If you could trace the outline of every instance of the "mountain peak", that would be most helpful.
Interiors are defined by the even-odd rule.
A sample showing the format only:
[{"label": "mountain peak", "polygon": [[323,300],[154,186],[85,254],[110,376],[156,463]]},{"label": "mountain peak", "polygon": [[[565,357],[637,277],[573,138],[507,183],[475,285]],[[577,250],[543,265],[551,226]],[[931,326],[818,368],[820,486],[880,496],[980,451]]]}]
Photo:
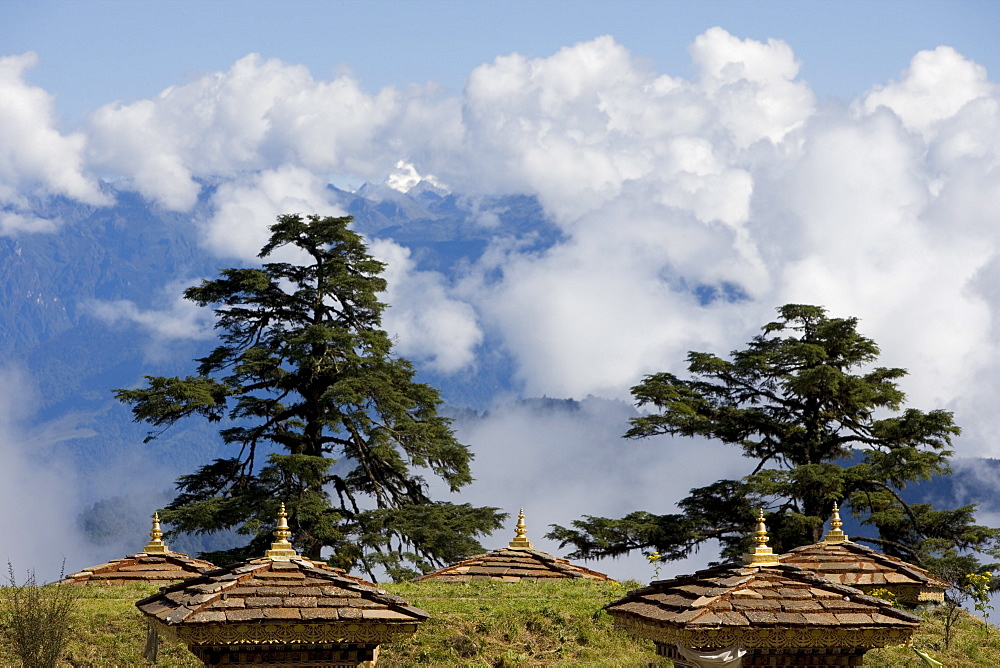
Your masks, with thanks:
[{"label": "mountain peak", "polygon": [[436,194],[442,195],[448,193],[447,187],[432,175],[421,175],[412,163],[401,159],[396,163],[394,172],[389,174],[385,182],[386,186],[401,193],[414,194],[409,191],[425,183],[422,193],[428,188],[433,188]]}]

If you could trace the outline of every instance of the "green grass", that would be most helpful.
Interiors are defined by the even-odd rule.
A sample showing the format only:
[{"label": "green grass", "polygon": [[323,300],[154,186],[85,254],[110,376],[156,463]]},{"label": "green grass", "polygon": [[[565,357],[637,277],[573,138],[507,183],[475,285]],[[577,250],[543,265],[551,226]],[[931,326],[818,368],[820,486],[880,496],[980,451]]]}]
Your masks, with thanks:
[{"label": "green grass", "polygon": [[[146,637],[146,625],[142,615],[135,607],[136,600],[157,593],[159,588],[154,585],[129,584],[120,586],[88,586],[71,588],[76,595],[75,610],[71,617],[68,646],[59,665],[85,667],[137,666],[150,665],[142,656]],[[183,646],[161,643],[158,665],[170,668],[199,668],[203,665]],[[18,661],[12,650],[6,627],[0,637],[0,666],[18,666]],[[0,588],[0,598],[6,598],[5,588]]]},{"label": "green grass", "polygon": [[[1000,665],[1000,630],[995,626],[986,626],[982,618],[962,611],[952,630],[952,637],[949,648],[945,650],[945,634],[942,609],[931,608],[920,613],[925,620],[912,638],[911,645],[923,651],[933,658],[943,663],[946,668],[990,668]],[[875,668],[900,668],[906,666],[924,666],[910,647],[892,647],[871,651],[866,654],[865,666]]]},{"label": "green grass", "polygon": [[652,643],[637,641],[613,628],[611,617],[601,610],[603,605],[619,598],[640,583],[600,583],[572,579],[573,581],[508,583],[485,581],[457,583],[404,583],[384,586],[387,590],[400,595],[432,614],[411,640],[384,646],[381,651],[378,666],[388,668],[419,665],[504,667],[517,666],[669,666],[670,662],[657,656]]},{"label": "green grass", "polygon": [[[407,583],[383,585],[385,589],[403,596],[432,615],[410,639],[381,647],[379,668],[398,668],[406,666],[459,666],[493,668],[517,666],[653,666],[667,668],[671,662],[656,656],[651,643],[637,641],[615,629],[601,607],[639,584],[634,582],[620,584],[567,581],[552,583],[505,583],[480,581],[465,583]],[[69,644],[59,666],[93,667],[150,665],[141,657],[146,635],[145,622],[133,602],[158,591],[154,585],[80,586],[70,627]],[[934,610],[926,613],[927,620],[912,642],[949,668],[994,668],[1000,656],[1000,629],[988,627],[978,618],[964,613],[958,621],[951,649],[945,652],[943,622]],[[922,666],[910,647],[898,647],[871,651],[866,656],[866,668],[897,668]],[[157,665],[163,668],[197,668],[201,665],[185,647],[163,642]],[[17,666],[6,629],[0,629],[0,666]],[[6,590],[0,587],[0,598],[6,598]]]}]

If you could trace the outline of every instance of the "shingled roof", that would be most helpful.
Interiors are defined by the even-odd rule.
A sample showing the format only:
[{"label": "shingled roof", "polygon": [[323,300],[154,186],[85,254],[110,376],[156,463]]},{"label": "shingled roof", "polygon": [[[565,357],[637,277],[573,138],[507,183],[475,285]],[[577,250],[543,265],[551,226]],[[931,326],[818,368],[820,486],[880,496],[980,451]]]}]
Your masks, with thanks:
[{"label": "shingled roof", "polygon": [[654,582],[605,607],[619,625],[636,635],[662,642],[678,643],[690,647],[787,647],[789,642],[798,647],[874,647],[904,642],[919,625],[921,618],[890,606],[886,601],[866,595],[854,588],[833,584],[798,567],[789,565],[761,566],[726,564],[669,580]]},{"label": "shingled roof", "polygon": [[890,606],[886,601],[868,596],[854,588],[832,583],[794,565],[779,563],[767,547],[762,515],[756,537],[757,547],[746,564],[725,564],[668,580],[656,581],[604,607],[619,625],[634,635],[652,639],[660,645],[678,645],[689,648],[723,648],[736,646],[744,648],[793,650],[862,649],[905,642],[918,627],[922,618]]},{"label": "shingled roof", "polygon": [[[419,623],[427,619],[428,613],[360,578],[349,575],[343,571],[299,556],[287,540],[289,535],[283,504],[275,541],[265,557],[225,567],[161,590],[159,594],[140,600],[136,605],[149,619],[155,630],[180,638],[203,660],[211,653],[230,655],[244,650],[259,653],[277,647],[326,652],[334,645],[353,644],[370,655],[375,646],[413,633]],[[288,652],[282,649],[281,655],[286,661]]]},{"label": "shingled roof", "polygon": [[833,512],[832,527],[821,542],[793,549],[778,558],[782,563],[796,565],[810,570],[833,583],[847,585],[866,591],[883,588],[893,592],[900,602],[911,604],[942,601],[948,583],[922,568],[850,541],[841,529],[839,510],[835,504]]},{"label": "shingled roof", "polygon": [[577,578],[601,581],[609,580],[607,575],[569,562],[569,561],[535,549],[531,542],[527,540],[523,509],[521,509],[515,533],[515,537],[508,546],[488,553],[477,555],[421,577],[416,581],[435,580],[451,581],[482,580],[488,579],[511,582],[526,580],[541,580],[567,578]]},{"label": "shingled roof", "polygon": [[[362,579],[321,563],[298,557],[283,561],[265,557],[220,569],[164,589],[158,594],[139,601],[137,607],[169,632],[196,644],[255,643],[273,641],[290,641],[286,635],[300,636],[305,630],[317,642],[385,642],[395,638],[396,632],[413,633],[417,623],[427,619],[428,613]],[[363,630],[359,621],[371,622]]]},{"label": "shingled roof", "polygon": [[191,558],[187,555],[169,550],[163,542],[158,514],[154,514],[150,541],[142,552],[87,568],[67,576],[60,584],[121,584],[129,582],[142,582],[163,585],[187,579],[217,568],[214,564],[204,560]]}]

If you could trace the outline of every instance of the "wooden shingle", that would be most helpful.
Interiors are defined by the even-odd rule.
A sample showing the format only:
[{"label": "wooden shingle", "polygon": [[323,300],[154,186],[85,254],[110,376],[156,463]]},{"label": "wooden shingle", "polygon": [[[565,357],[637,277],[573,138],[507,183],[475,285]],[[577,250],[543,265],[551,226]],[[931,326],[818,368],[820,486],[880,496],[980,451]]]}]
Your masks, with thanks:
[{"label": "wooden shingle", "polygon": [[[885,601],[868,596],[859,590],[831,583],[808,571],[787,564],[759,567],[738,564],[728,564],[705,570],[679,580],[667,580],[654,582],[605,607],[618,624],[631,632],[663,642],[679,642],[688,646],[705,647],[714,646],[711,639],[718,638],[728,642],[739,636],[741,646],[752,647],[755,640],[778,637],[773,630],[791,631],[833,627],[850,631],[844,638],[858,638],[860,642],[874,642],[871,638],[906,637],[918,627],[920,618],[905,611],[893,608]],[[718,596],[691,598],[692,591],[721,592]],[[735,587],[721,588],[717,584],[723,581],[738,583]],[[864,634],[859,631],[877,632]]]},{"label": "wooden shingle", "polygon": [[851,541],[843,531],[838,506],[834,503],[830,529],[820,542],[791,550],[779,557],[780,562],[799,566],[813,571],[833,583],[847,585],[866,591],[883,588],[892,592],[900,603],[911,605],[927,602],[942,602],[948,583],[917,566]]},{"label": "wooden shingle", "polygon": [[523,509],[519,515],[515,537],[507,547],[471,557],[457,563],[420,577],[416,581],[432,580],[449,581],[481,580],[490,579],[500,581],[536,581],[565,578],[574,578],[601,581],[609,580],[607,575],[575,564],[542,551],[535,550],[531,542],[527,541]]},{"label": "wooden shingle", "polygon": [[836,665],[860,665],[862,655],[870,648],[906,642],[917,628],[922,618],[891,606],[887,601],[865,595],[862,591],[828,580],[792,564],[782,563],[767,545],[767,534],[761,509],[753,539],[755,546],[743,564],[725,564],[668,580],[657,581],[605,606],[616,625],[637,636],[653,640],[659,652],[681,666],[696,665],[701,652],[740,652],[736,659],[748,654],[749,665],[825,666],[827,656],[840,655],[858,663]]},{"label": "wooden shingle", "polygon": [[142,582],[163,585],[184,580],[216,569],[216,565],[204,560],[191,558],[186,554],[171,551],[162,541],[158,514],[154,514],[150,542],[145,546],[144,551],[75,572],[65,577],[59,584],[83,585],[90,584],[121,584],[129,582]]}]

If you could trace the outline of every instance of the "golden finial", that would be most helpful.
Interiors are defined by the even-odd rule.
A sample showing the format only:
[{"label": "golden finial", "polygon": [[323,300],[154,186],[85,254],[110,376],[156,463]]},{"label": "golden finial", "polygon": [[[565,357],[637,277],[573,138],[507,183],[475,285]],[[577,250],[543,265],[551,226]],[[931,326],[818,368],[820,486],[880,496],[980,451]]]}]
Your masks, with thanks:
[{"label": "golden finial", "polygon": [[292,535],[288,528],[287,519],[287,515],[283,501],[280,508],[278,524],[274,534],[277,540],[271,544],[271,549],[266,552],[265,556],[275,561],[287,561],[294,557],[299,556],[292,545],[287,539]]},{"label": "golden finial", "polygon": [[756,530],[753,537],[753,541],[755,545],[751,553],[743,554],[747,566],[773,566],[778,565],[778,558],[767,544],[768,540],[768,536],[764,519],[764,512],[761,508],[758,513]]},{"label": "golden finial", "polygon": [[144,553],[149,554],[164,554],[168,552],[167,546],[161,541],[162,534],[158,512],[155,512],[153,516],[152,530],[150,533],[151,540],[144,548]]},{"label": "golden finial", "polygon": [[842,523],[839,514],[839,509],[838,504],[834,501],[831,522],[831,529],[824,537],[823,542],[830,544],[834,544],[844,542],[849,540],[847,535],[841,529]]},{"label": "golden finial", "polygon": [[527,532],[524,520],[524,511],[522,507],[519,512],[518,520],[515,531],[515,537],[509,544],[509,548],[516,549],[533,549],[533,545],[526,537]]}]

